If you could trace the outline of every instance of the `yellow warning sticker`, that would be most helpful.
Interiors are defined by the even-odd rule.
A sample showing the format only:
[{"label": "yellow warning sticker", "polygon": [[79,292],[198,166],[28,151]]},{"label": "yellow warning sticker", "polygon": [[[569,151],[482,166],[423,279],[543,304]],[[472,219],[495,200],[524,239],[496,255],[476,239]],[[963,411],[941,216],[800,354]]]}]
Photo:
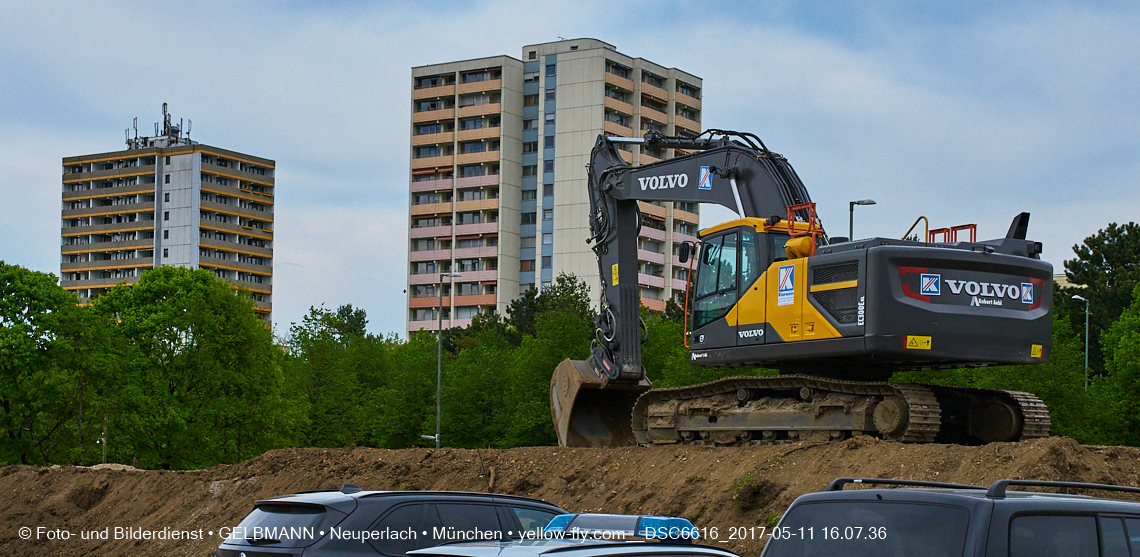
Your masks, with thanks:
[{"label": "yellow warning sticker", "polygon": [[1043,346],[1038,344],[1031,344],[1031,358],[1042,358]]},{"label": "yellow warning sticker", "polygon": [[612,265],[612,286],[617,286],[619,282],[619,265],[616,263]]},{"label": "yellow warning sticker", "polygon": [[921,336],[907,335],[906,340],[906,348],[909,349],[930,350],[932,343],[932,337],[928,336]]}]

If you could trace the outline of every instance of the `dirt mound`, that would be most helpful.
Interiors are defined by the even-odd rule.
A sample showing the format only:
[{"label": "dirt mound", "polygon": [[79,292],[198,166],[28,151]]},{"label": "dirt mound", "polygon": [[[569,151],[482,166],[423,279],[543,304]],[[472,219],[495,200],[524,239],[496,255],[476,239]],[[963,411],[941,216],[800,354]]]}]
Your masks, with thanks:
[{"label": "dirt mound", "polygon": [[[574,512],[648,513],[685,516],[701,527],[717,527],[723,540],[730,527],[772,524],[797,495],[820,490],[837,476],[891,477],[982,484],[1001,478],[1028,478],[1140,485],[1140,448],[1082,446],[1064,437],[973,447],[946,445],[905,445],[861,437],[834,444],[799,444],[747,447],[665,447],[610,449],[524,448],[505,450],[412,449],[395,451],[360,448],[277,450],[242,463],[193,472],[141,471],[125,468],[7,466],[0,470],[0,520],[0,555],[211,555],[219,542],[218,528],[236,525],[258,499],[305,490],[338,489],[346,482],[368,489],[492,491],[541,498]],[[214,531],[200,540],[114,540],[114,527],[139,528],[150,531]],[[72,539],[35,540],[37,527],[68,530]],[[761,543],[733,541],[723,545],[745,555],[758,555]],[[110,530],[108,539],[82,539],[81,532]],[[20,527],[32,527],[32,540],[19,539]]]}]

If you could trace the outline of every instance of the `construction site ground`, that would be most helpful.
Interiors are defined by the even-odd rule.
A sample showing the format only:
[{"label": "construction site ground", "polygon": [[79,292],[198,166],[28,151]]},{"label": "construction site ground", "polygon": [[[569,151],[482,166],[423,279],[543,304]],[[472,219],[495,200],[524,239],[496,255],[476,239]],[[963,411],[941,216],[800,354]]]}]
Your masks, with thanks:
[{"label": "construction site ground", "polygon": [[[838,476],[892,477],[987,485],[999,478],[1024,478],[1140,485],[1140,448],[1083,446],[1067,438],[1054,437],[1018,443],[999,443],[976,447],[945,445],[905,445],[859,436],[836,444],[812,443],[742,447],[681,446],[613,449],[578,449],[542,447],[495,450],[426,449],[386,450],[364,448],[276,450],[245,462],[197,471],[142,471],[119,465],[95,467],[43,467],[12,465],[0,469],[0,555],[150,555],[209,556],[217,546],[219,528],[236,526],[257,500],[304,490],[339,489],[345,482],[376,490],[444,490],[489,491],[540,498],[573,512],[639,513],[684,516],[702,528],[717,528],[719,540],[705,540],[745,555],[757,555],[763,547],[759,540],[727,540],[733,528],[771,525],[798,495],[820,490]],[[117,527],[147,530],[211,530],[215,534],[195,541],[82,539],[81,532],[113,530]],[[69,532],[70,540],[20,539],[21,527]]]}]

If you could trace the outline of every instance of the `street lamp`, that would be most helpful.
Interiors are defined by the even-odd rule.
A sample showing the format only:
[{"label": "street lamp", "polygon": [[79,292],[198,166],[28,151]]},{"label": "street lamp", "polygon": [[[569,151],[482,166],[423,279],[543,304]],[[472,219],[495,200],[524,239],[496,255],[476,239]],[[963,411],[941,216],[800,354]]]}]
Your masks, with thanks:
[{"label": "street lamp", "polygon": [[853,217],[854,207],[857,205],[873,205],[877,203],[871,199],[862,199],[864,200],[853,201],[849,202],[849,240],[854,242],[853,227]]},{"label": "street lamp", "polygon": [[[440,273],[439,286],[439,296],[437,341],[437,387],[436,400],[437,404],[436,431],[434,437],[436,448],[440,449],[441,409],[442,360],[442,316],[443,302],[442,289],[444,277],[456,278],[462,276],[457,273]],[[432,438],[425,435],[424,438]]]},{"label": "street lamp", "polygon": [[1084,367],[1085,377],[1084,388],[1087,389],[1088,385],[1088,355],[1089,333],[1089,300],[1079,295],[1073,295],[1072,299],[1084,301],[1086,306],[1085,341]]}]

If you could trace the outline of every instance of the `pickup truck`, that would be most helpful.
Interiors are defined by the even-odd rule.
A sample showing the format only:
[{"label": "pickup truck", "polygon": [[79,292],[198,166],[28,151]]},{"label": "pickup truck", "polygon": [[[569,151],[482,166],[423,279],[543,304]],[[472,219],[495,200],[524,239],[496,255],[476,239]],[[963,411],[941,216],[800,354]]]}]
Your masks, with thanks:
[{"label": "pickup truck", "polygon": [[[1140,502],[1056,493],[1060,489],[1140,494],[1140,488],[1099,484],[1026,480],[999,480],[987,488],[982,486],[877,478],[837,478],[823,492],[807,494],[796,499],[772,531],[761,557],[1140,557]],[[1030,486],[1054,491],[1008,491],[1009,486]],[[846,485],[877,485],[894,487],[844,490]]]}]

